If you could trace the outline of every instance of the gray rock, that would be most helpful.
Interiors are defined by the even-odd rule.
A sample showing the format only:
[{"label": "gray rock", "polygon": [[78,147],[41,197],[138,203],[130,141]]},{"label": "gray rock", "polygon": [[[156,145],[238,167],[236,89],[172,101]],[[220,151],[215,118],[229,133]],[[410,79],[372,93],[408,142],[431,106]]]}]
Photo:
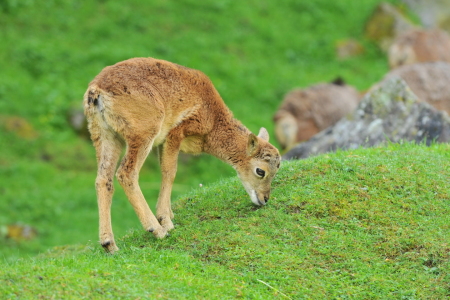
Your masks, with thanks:
[{"label": "gray rock", "polygon": [[420,100],[428,103],[437,109],[446,111],[450,116],[450,63],[439,61],[440,62],[417,63],[418,64],[405,65],[390,71],[383,79],[380,83],[375,84],[371,89],[375,89],[381,85],[385,81],[395,77],[399,77],[403,79],[413,92]]},{"label": "gray rock", "polygon": [[282,159],[299,159],[340,149],[355,149],[359,147],[369,147],[381,144],[388,141],[396,143],[402,141],[425,142],[429,145],[432,141],[445,142],[450,141],[450,119],[446,112],[438,110],[426,103],[421,102],[401,78],[395,77],[386,81],[376,89],[369,92],[361,101],[354,113],[342,119],[334,125],[319,133],[309,140],[296,146],[284,155]]},{"label": "gray rock", "polygon": [[417,14],[425,28],[432,28],[439,27],[448,31],[450,31],[450,1],[446,0],[403,0],[413,12]]},{"label": "gray rock", "polygon": [[393,40],[398,34],[405,31],[417,27],[396,7],[390,3],[382,2],[374,9],[372,15],[368,19],[365,26],[365,36],[376,43],[382,50],[387,51]]}]

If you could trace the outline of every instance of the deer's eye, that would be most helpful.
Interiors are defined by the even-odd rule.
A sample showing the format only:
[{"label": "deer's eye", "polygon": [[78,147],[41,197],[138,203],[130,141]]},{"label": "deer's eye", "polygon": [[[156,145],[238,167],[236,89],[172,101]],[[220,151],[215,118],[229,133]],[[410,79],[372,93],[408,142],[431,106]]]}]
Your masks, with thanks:
[{"label": "deer's eye", "polygon": [[256,174],[261,177],[264,177],[265,173],[265,171],[259,168],[256,168]]}]

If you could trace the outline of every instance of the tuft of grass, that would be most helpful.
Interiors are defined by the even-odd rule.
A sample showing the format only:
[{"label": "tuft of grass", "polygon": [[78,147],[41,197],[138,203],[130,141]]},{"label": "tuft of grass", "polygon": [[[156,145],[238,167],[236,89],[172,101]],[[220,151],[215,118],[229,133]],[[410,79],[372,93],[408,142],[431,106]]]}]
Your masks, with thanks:
[{"label": "tuft of grass", "polygon": [[26,298],[32,295],[59,298],[70,294],[74,297],[137,297],[191,299],[229,299],[240,297],[256,299],[444,299],[450,295],[449,276],[450,200],[450,146],[446,144],[434,145],[392,144],[387,146],[327,154],[300,161],[284,162],[273,184],[272,195],[268,205],[260,208],[253,206],[236,178],[221,181],[212,186],[199,188],[178,200],[174,207],[176,226],[170,237],[159,241],[141,230],[132,230],[118,242],[121,251],[113,256],[102,253],[101,246],[89,244],[82,252],[78,249],[58,249],[34,259],[25,259],[7,264],[0,273],[0,292],[10,298]]}]

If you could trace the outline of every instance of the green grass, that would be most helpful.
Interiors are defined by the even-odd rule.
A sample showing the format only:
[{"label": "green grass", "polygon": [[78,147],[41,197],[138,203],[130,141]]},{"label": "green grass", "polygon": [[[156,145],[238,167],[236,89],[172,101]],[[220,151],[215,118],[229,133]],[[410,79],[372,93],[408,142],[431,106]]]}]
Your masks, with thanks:
[{"label": "green grass", "polygon": [[240,297],[252,299],[443,299],[450,296],[449,276],[450,200],[450,145],[427,146],[404,144],[327,154],[301,161],[284,162],[274,182],[271,200],[267,206],[260,208],[253,206],[236,178],[223,180],[210,187],[202,187],[179,199],[175,206],[175,229],[167,239],[157,240],[142,230],[132,230],[117,242],[121,250],[114,256],[105,254],[95,242],[85,246],[59,247],[37,257],[5,264],[0,275],[0,293],[11,299],[35,297],[45,298],[101,298],[232,299]]},{"label": "green grass", "polygon": [[[297,162],[285,162],[274,182],[272,197],[268,205],[258,209],[252,205],[230,167],[210,156],[181,157],[173,193],[176,227],[169,238],[157,240],[143,231],[121,188],[117,184],[113,204],[113,227],[120,249],[116,256],[105,255],[98,244],[97,213],[94,185],[96,171],[95,154],[90,142],[74,133],[66,121],[70,110],[81,108],[81,99],[88,83],[103,67],[131,57],[152,56],[202,70],[209,76],[236,117],[255,132],[263,125],[273,134],[272,117],[284,94],[292,88],[332,80],[339,75],[360,90],[366,90],[388,70],[385,54],[363,36],[364,23],[379,0],[251,1],[101,1],[26,1],[0,0],[0,218],[0,295],[7,299],[81,299],[127,298],[200,299],[439,299],[450,297],[449,256],[449,145],[395,145],[324,155]],[[159,188],[160,175],[155,156],[151,154],[141,173],[140,184],[148,202],[154,207]],[[336,58],[335,43],[353,37],[365,47],[365,53],[342,61]],[[37,230],[35,239],[18,241],[4,237],[5,227],[11,224],[26,224]],[[11,127],[10,117],[19,117],[23,127]]]}]

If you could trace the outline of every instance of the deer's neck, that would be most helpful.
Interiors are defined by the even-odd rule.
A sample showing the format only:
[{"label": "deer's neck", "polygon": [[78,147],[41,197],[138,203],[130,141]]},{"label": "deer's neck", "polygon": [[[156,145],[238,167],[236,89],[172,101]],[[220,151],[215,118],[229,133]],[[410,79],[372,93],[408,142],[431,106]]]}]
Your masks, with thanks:
[{"label": "deer's neck", "polygon": [[241,123],[230,115],[226,117],[222,117],[215,122],[215,126],[208,136],[206,145],[205,152],[215,156],[225,162],[234,167],[238,165],[246,156],[248,138],[250,131]]}]

